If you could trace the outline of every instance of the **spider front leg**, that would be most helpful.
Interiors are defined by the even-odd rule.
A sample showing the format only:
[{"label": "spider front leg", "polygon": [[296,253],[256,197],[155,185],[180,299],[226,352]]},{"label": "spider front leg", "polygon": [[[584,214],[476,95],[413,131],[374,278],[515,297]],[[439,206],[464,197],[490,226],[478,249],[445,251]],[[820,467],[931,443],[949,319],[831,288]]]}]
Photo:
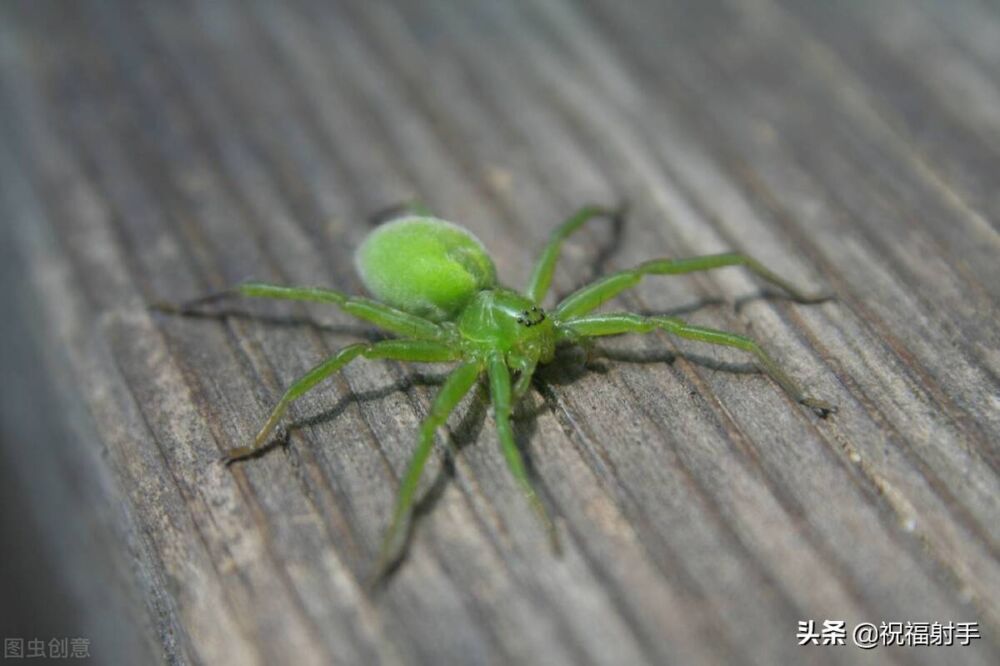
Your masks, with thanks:
[{"label": "spider front leg", "polygon": [[514,438],[511,421],[512,405],[512,395],[510,373],[501,353],[495,352],[488,359],[487,368],[498,436],[508,467],[518,483],[524,495],[542,522],[548,534],[552,548],[557,554],[562,551],[555,525],[548,514],[530,479],[522,457]]},{"label": "spider front leg", "polygon": [[201,307],[226,298],[239,296],[323,303],[335,305],[348,314],[376,325],[385,330],[407,338],[426,340],[446,340],[448,335],[445,329],[431,321],[368,298],[350,296],[338,291],[324,288],[287,286],[258,282],[244,282],[230,289],[208,295],[179,304],[157,303],[153,307],[162,311],[179,314],[190,314],[198,311]]},{"label": "spider front leg", "polygon": [[679,259],[658,259],[645,262],[634,268],[611,274],[579,289],[560,302],[553,311],[554,316],[565,320],[585,314],[595,309],[625,290],[635,286],[647,275],[670,275],[683,274],[730,266],[744,266],[762,279],[781,288],[795,300],[802,303],[817,303],[833,298],[827,293],[811,294],[804,292],[751,257],[740,253],[726,253]]},{"label": "spider front leg", "polygon": [[418,443],[400,482],[394,513],[384,538],[379,561],[373,581],[378,582],[399,559],[403,551],[413,510],[414,498],[422,472],[432,450],[436,430],[445,424],[450,414],[475,383],[482,369],[480,363],[467,363],[460,366],[451,373],[433,401],[430,412],[420,426]]},{"label": "spider front leg", "polygon": [[738,348],[753,354],[763,370],[795,401],[810,408],[822,419],[838,410],[834,405],[805,395],[794,380],[790,378],[758,343],[746,337],[724,331],[692,325],[674,317],[658,316],[648,317],[630,313],[610,313],[586,316],[564,321],[560,326],[564,336],[571,340],[589,337],[614,335],[626,333],[647,333],[658,328],[683,338]]},{"label": "spider front leg", "polygon": [[580,209],[553,231],[547,244],[543,250],[534,269],[524,293],[529,298],[535,303],[540,305],[550,287],[555,267],[558,260],[562,244],[565,239],[588,221],[597,217],[621,215],[621,210],[616,210],[590,205]]},{"label": "spider front leg", "polygon": [[347,346],[303,375],[288,388],[272,411],[251,445],[229,449],[221,460],[226,464],[252,456],[263,448],[292,401],[301,396],[359,356],[371,359],[387,359],[417,362],[444,362],[456,360],[460,357],[452,348],[436,342],[419,340],[387,340],[374,343],[358,343]]}]

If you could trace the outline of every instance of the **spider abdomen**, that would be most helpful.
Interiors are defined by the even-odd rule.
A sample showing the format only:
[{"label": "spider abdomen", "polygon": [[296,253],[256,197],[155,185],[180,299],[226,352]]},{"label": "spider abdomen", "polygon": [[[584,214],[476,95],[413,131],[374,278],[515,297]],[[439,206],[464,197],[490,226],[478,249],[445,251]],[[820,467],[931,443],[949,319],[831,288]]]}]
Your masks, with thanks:
[{"label": "spider abdomen", "polygon": [[356,268],[365,285],[374,297],[398,309],[438,322],[453,320],[478,292],[496,286],[496,271],[493,263],[482,244],[474,235],[458,225],[433,217],[409,216],[392,221],[377,228],[369,234],[355,254]]}]

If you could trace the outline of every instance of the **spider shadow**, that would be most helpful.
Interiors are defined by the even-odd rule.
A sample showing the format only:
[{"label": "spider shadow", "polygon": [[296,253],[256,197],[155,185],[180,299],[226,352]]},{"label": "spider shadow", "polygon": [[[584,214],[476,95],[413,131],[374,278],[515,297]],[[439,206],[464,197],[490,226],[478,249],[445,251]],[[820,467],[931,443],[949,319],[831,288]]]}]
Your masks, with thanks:
[{"label": "spider shadow", "polygon": [[[592,267],[586,281],[591,282],[606,271],[608,261],[620,248],[624,232],[624,226],[629,210],[628,202],[622,201],[615,208],[613,214],[602,216],[610,221],[610,235],[608,239],[598,241],[594,260],[587,263]],[[436,216],[419,198],[412,198],[390,204],[375,210],[365,218],[369,227],[376,227],[405,215]],[[562,298],[566,294],[558,296]]]},{"label": "spider shadow", "polygon": [[[455,457],[459,451],[472,442],[477,440],[485,422],[485,416],[488,404],[488,396],[484,385],[480,381],[467,411],[452,431],[452,435],[444,452],[441,465],[432,481],[413,506],[412,518],[407,526],[400,552],[392,561],[388,562],[371,584],[372,592],[384,587],[408,557],[413,536],[418,526],[437,504],[445,491],[448,482],[455,477]],[[228,461],[227,464],[260,458],[279,448],[288,448],[292,435],[307,428],[319,426],[339,418],[351,404],[382,400],[395,393],[404,392],[408,393],[417,386],[440,386],[444,384],[448,373],[436,373],[410,372],[404,378],[386,386],[367,391],[353,392],[340,398],[334,405],[318,413],[292,421],[266,444],[252,454],[236,461]]]},{"label": "spider shadow", "polygon": [[353,392],[341,397],[334,405],[317,414],[289,422],[286,426],[281,427],[269,441],[249,455],[233,460],[224,461],[227,465],[259,458],[278,448],[288,448],[292,435],[307,428],[321,425],[337,419],[351,404],[382,400],[397,392],[408,392],[416,386],[429,385],[442,385],[445,376],[429,375],[422,373],[412,373],[406,378],[383,387],[369,391]]},{"label": "spider shadow", "polygon": [[149,306],[154,312],[171,316],[178,316],[190,319],[201,319],[222,320],[231,319],[258,322],[272,328],[307,328],[322,333],[354,336],[371,341],[377,341],[386,338],[378,329],[370,327],[322,323],[311,317],[294,315],[279,315],[256,312],[251,310],[237,307],[226,307],[181,309],[181,307],[168,304],[155,303]]},{"label": "spider shadow", "polygon": [[[733,311],[738,314],[749,304],[760,301],[771,303],[781,302],[794,304],[798,302],[783,291],[767,287],[763,287],[757,291],[740,297],[733,302]],[[832,294],[825,294],[819,302],[824,302],[830,300],[834,300],[835,296]],[[811,300],[808,304],[814,304]]]},{"label": "spider shadow", "polygon": [[[673,363],[678,356],[701,366],[714,370],[746,374],[757,372],[756,366],[751,363],[732,363],[719,361],[709,356],[685,352],[681,353],[664,350],[649,350],[631,351],[602,347],[596,339],[584,344],[570,344],[556,348],[556,358],[552,363],[539,367],[533,380],[556,385],[570,384],[587,372],[606,373],[610,368],[599,359],[631,363]],[[638,311],[643,316],[666,316],[677,317],[712,307],[721,307],[729,304],[725,299],[714,297],[698,300],[660,312]]]},{"label": "spider shadow", "polygon": [[[586,263],[590,268],[581,284],[589,284],[608,272],[608,263],[621,247],[624,234],[624,227],[629,207],[623,202],[618,205],[615,213],[607,217],[611,226],[608,237],[598,240],[596,244],[596,253],[592,260]],[[556,302],[560,301],[572,292],[560,293],[556,294]]]},{"label": "spider shadow", "polygon": [[[512,416],[515,441],[522,455],[526,469],[535,487],[544,494],[529,446],[538,428],[537,415],[553,408],[554,396],[549,386],[569,384],[588,372],[607,373],[607,365],[594,362],[594,358],[633,363],[672,363],[679,356],[710,369],[739,373],[759,373],[754,364],[734,364],[699,355],[649,350],[635,352],[613,349],[592,348],[585,362],[566,361],[571,349],[581,351],[578,345],[560,350],[555,362],[541,367],[531,382],[542,398],[541,402],[522,399],[516,405]],[[490,400],[484,382],[479,382],[465,414],[453,430],[441,464],[433,480],[414,505],[412,519],[407,526],[400,552],[382,570],[372,584],[373,592],[383,588],[393,577],[408,557],[415,531],[440,500],[449,482],[455,478],[455,455],[480,437]],[[259,458],[276,448],[288,446],[292,434],[305,428],[321,425],[341,416],[351,403],[383,399],[397,392],[409,392],[416,386],[442,385],[447,374],[410,373],[403,379],[378,389],[345,395],[330,408],[318,414],[291,422],[277,437],[241,461]],[[243,308],[181,309],[153,306],[154,310],[203,319],[241,319],[261,322],[268,326],[287,328],[307,326],[319,332],[351,335],[373,341],[385,338],[379,330],[365,327],[322,324],[309,317],[260,314]],[[620,244],[622,217],[613,218],[612,241],[603,245],[594,263],[593,274],[600,274],[604,265]],[[724,300],[716,298],[702,300],[673,309],[664,314],[678,316],[708,307],[726,304]],[[746,301],[761,297],[757,295],[741,299],[739,307]],[[772,298],[778,295],[765,293],[763,297]]]},{"label": "spider shadow", "polygon": [[[527,396],[516,404],[512,417],[515,440],[533,484],[541,493],[545,493],[534,463],[530,446],[538,427],[537,416],[554,408],[554,396],[550,387],[570,384],[588,372],[606,373],[610,370],[601,360],[634,363],[673,363],[679,356],[700,366],[732,373],[760,373],[753,363],[735,364],[700,355],[659,350],[629,351],[594,347],[589,354],[577,344],[559,349],[555,361],[539,368],[532,380],[533,388],[540,394],[541,402],[530,400]],[[407,526],[400,551],[383,569],[370,586],[374,594],[385,588],[408,558],[413,536],[421,523],[436,507],[450,482],[455,479],[455,458],[465,447],[478,440],[485,424],[490,398],[485,382],[480,380],[464,414],[453,429],[440,466],[430,484],[414,504],[412,518]],[[412,372],[402,379],[384,387],[343,396],[331,407],[317,414],[291,422],[277,437],[244,460],[260,458],[278,447],[287,447],[293,433],[338,419],[352,403],[381,400],[397,392],[408,392],[417,386],[441,386],[448,373]],[[696,304],[689,309],[696,309],[703,304]]]},{"label": "spider shadow", "polygon": [[365,217],[365,221],[369,227],[376,227],[405,216],[437,217],[419,198],[411,198],[387,205],[373,211]]},{"label": "spider shadow", "polygon": [[594,347],[590,352],[577,346],[560,350],[557,362],[544,366],[536,375],[535,380],[544,384],[560,386],[572,383],[587,373],[607,374],[611,369],[604,361],[623,363],[645,364],[662,363],[671,365],[679,358],[709,370],[737,374],[761,374],[761,370],[751,361],[738,363],[720,360],[711,356],[687,352],[651,349],[635,351]]},{"label": "spider shadow", "polygon": [[[370,587],[375,594],[385,588],[408,558],[412,539],[423,519],[433,511],[443,495],[448,483],[455,480],[455,458],[465,447],[478,440],[486,422],[486,416],[491,403],[488,387],[485,381],[480,381],[468,409],[452,432],[452,437],[443,457],[442,464],[430,486],[414,505],[413,518],[408,526],[401,551],[378,575]],[[532,461],[529,444],[537,428],[537,415],[548,409],[547,402],[527,408],[527,399],[523,399],[514,406],[512,425],[516,444],[521,454],[527,471],[534,485],[540,492],[543,488]]]},{"label": "spider shadow", "polygon": [[[557,349],[557,356],[552,363],[539,367],[532,380],[532,386],[540,396],[540,402],[525,396],[514,405],[512,424],[516,443],[534,487],[545,497],[545,486],[538,474],[532,456],[531,444],[538,429],[538,415],[554,409],[555,397],[550,386],[570,384],[587,372],[607,373],[609,369],[604,363],[594,362],[594,358],[617,362],[640,363],[672,363],[679,357],[710,370],[742,374],[757,374],[761,372],[753,362],[737,363],[722,361],[710,356],[664,350],[629,351],[612,349],[593,348],[590,354],[578,345],[571,345]],[[384,570],[372,586],[373,590],[383,589],[407,559],[413,535],[422,519],[433,510],[442,496],[448,482],[453,480],[455,475],[454,456],[472,442],[477,441],[484,426],[486,413],[490,404],[490,397],[484,382],[479,382],[475,396],[460,423],[452,432],[452,445],[446,450],[442,465],[431,485],[415,506],[413,519],[408,527],[403,547],[398,555]],[[720,299],[712,299],[673,309],[670,314],[675,315],[725,303]]]},{"label": "spider shadow", "polygon": [[[593,339],[585,345],[573,344],[557,348],[556,357],[553,362],[539,368],[533,380],[533,386],[542,396],[548,409],[554,409],[555,396],[549,387],[568,385],[590,372],[605,374],[610,371],[610,366],[603,361],[640,364],[663,363],[671,365],[679,358],[709,370],[737,374],[763,374],[762,370],[751,360],[744,362],[723,361],[713,356],[685,351],[673,351],[665,349],[630,350],[604,347]],[[710,307],[722,307],[729,303],[718,296],[699,300],[658,313],[640,311],[641,315],[681,316]],[[765,291],[745,297],[738,301],[740,307],[747,302],[763,298],[788,298],[779,294]]]}]

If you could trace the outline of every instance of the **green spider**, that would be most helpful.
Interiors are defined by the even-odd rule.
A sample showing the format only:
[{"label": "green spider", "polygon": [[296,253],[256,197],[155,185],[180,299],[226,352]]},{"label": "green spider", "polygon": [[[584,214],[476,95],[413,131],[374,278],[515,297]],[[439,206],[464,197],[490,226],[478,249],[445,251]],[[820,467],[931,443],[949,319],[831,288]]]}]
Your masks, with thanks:
[{"label": "green spider", "polygon": [[403,553],[421,473],[431,453],[436,430],[444,424],[453,410],[484,373],[488,379],[498,438],[509,469],[545,527],[557,553],[559,548],[556,528],[532,484],[510,426],[513,404],[526,393],[537,366],[552,361],[557,345],[586,343],[590,338],[628,333],[646,333],[659,329],[684,338],[742,349],[753,354],[763,370],[795,400],[824,417],[837,409],[831,404],[805,396],[798,386],[756,342],[744,336],[692,325],[672,316],[646,316],[627,312],[591,314],[594,310],[649,275],[682,274],[728,266],[743,266],[805,304],[826,300],[827,296],[807,295],[747,255],[731,253],[676,259],[655,259],[599,279],[573,292],[548,311],[541,309],[565,238],[593,218],[618,215],[618,211],[590,205],[579,210],[552,233],[522,294],[498,284],[494,264],[479,240],[460,226],[425,214],[409,215],[387,222],[370,233],[355,255],[357,269],[368,290],[379,300],[350,296],[330,289],[249,282],[169,310],[189,313],[192,307],[228,295],[329,303],[400,338],[348,345],[295,381],[277,403],[251,445],[229,449],[223,459],[227,464],[253,455],[265,448],[290,403],[358,357],[418,362],[461,362],[448,376],[421,425],[417,445],[400,483],[394,513],[384,538],[378,570],[382,573],[400,560]]}]

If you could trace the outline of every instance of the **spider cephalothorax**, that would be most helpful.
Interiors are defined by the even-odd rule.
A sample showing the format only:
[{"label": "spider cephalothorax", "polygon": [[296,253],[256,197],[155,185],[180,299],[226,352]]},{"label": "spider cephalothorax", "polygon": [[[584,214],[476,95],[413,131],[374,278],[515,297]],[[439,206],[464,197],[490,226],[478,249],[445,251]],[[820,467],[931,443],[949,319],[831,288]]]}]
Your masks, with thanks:
[{"label": "spider cephalothorax", "polygon": [[[530,480],[514,438],[510,420],[514,402],[527,391],[537,365],[552,361],[557,344],[587,342],[589,338],[627,333],[645,333],[657,329],[685,338],[739,348],[753,354],[763,370],[794,399],[824,417],[836,408],[826,403],[806,396],[755,341],[736,334],[690,325],[675,317],[642,315],[626,312],[591,314],[594,310],[648,275],[678,274],[736,265],[744,266],[763,279],[784,289],[800,302],[816,302],[826,297],[806,295],[752,258],[736,253],[647,261],[634,268],[612,273],[571,293],[547,313],[542,307],[564,239],[588,220],[616,212],[593,206],[581,209],[554,231],[522,293],[497,284],[495,266],[480,241],[457,225],[427,215],[411,215],[375,228],[356,252],[356,264],[363,281],[375,299],[352,297],[330,289],[293,287],[252,282],[241,284],[226,294],[330,303],[399,337],[395,339],[348,345],[301,377],[285,392],[251,445],[228,450],[224,459],[227,463],[253,455],[265,447],[289,404],[358,356],[424,362],[459,362],[440,390],[420,428],[416,449],[401,480],[396,506],[383,546],[379,570],[383,571],[401,554],[419,480],[434,443],[434,434],[481,375],[488,377],[498,437],[509,467],[558,548],[555,528]],[[173,310],[187,311],[203,298]]]}]

